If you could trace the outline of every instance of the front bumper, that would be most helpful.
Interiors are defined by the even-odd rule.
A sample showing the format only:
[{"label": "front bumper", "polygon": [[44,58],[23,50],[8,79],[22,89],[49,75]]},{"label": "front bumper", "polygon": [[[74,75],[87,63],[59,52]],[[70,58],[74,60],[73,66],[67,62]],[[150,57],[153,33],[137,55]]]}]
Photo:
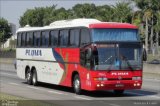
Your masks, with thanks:
[{"label": "front bumper", "polygon": [[126,81],[121,80],[118,80],[114,81],[92,81],[90,85],[89,84],[87,88],[90,88],[88,90],[94,91],[95,90],[122,90],[137,89],[141,89],[142,85],[142,81],[140,80],[141,81],[129,80],[124,80]]}]

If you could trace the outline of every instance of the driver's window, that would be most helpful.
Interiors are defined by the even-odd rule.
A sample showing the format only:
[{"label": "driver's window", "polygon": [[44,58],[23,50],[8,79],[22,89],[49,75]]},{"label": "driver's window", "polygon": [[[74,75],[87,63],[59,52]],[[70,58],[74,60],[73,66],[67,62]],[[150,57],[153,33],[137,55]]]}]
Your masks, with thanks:
[{"label": "driver's window", "polygon": [[86,59],[85,57],[86,61],[85,60],[86,64],[86,66],[85,64],[86,68],[90,69],[91,67],[91,49],[89,47],[85,52]]},{"label": "driver's window", "polygon": [[81,52],[81,57],[80,55],[81,59],[80,60],[82,61],[80,62],[82,66],[83,66],[89,69],[91,68],[91,48],[90,50],[88,49],[84,50],[86,51]]}]

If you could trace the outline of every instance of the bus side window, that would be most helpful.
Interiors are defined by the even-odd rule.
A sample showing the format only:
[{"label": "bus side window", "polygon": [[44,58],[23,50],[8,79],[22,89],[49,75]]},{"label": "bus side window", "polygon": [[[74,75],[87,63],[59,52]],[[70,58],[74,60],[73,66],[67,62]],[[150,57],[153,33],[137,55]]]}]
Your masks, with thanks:
[{"label": "bus side window", "polygon": [[33,32],[30,32],[29,43],[30,46],[33,46]]},{"label": "bus side window", "polygon": [[39,30],[38,32],[34,32],[34,45],[35,47],[39,47],[41,44],[41,38]]},{"label": "bus side window", "polygon": [[83,29],[85,28],[81,29],[81,42],[80,43],[82,47],[84,45],[90,43],[91,39],[90,41],[90,34],[88,29]]},{"label": "bus side window", "polygon": [[45,35],[45,31],[42,31],[41,34],[42,46],[46,46],[46,40]]},{"label": "bus side window", "polygon": [[21,46],[23,46],[23,48],[26,44],[26,33],[24,31],[21,36]]},{"label": "bus side window", "polygon": [[33,46],[36,47],[36,32],[33,32]]},{"label": "bus side window", "polygon": [[52,46],[57,46],[58,44],[58,37],[59,31],[57,30],[52,31],[50,33],[51,45]]},{"label": "bus side window", "polygon": [[21,45],[21,33],[16,34],[18,35],[17,38],[17,47],[20,47]]},{"label": "bus side window", "polygon": [[68,37],[69,33],[68,30],[61,30],[60,33],[60,46],[64,47],[65,45],[65,47],[68,46]]},{"label": "bus side window", "polygon": [[33,32],[27,32],[27,33],[26,46],[30,47],[31,45],[32,47],[33,42],[32,44],[33,40]]},{"label": "bus side window", "polygon": [[42,37],[42,46],[44,47],[48,47],[49,45],[49,31],[44,31],[41,33],[42,35],[41,39]]},{"label": "bus side window", "polygon": [[79,45],[79,36],[80,30],[78,29],[73,29],[71,30],[70,31],[70,35],[69,46],[78,47]]},{"label": "bus side window", "polygon": [[50,45],[49,38],[50,40],[49,31],[46,31],[45,35],[45,39],[46,45],[44,45],[48,47]]}]

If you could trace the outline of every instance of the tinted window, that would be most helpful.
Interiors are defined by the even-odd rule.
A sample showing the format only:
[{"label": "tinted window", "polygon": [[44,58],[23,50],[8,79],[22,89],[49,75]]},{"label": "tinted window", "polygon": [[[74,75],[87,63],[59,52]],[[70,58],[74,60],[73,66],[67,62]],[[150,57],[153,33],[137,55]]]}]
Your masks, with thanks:
[{"label": "tinted window", "polygon": [[49,44],[49,31],[44,31],[41,33],[42,35],[41,39],[42,37],[42,46],[48,46]]},{"label": "tinted window", "polygon": [[26,41],[26,33],[24,31],[21,36],[21,42],[22,40],[21,45],[21,46],[25,46],[25,41],[26,43],[25,39]]},{"label": "tinted window", "polygon": [[94,29],[90,30],[92,31],[92,36],[91,34],[93,42],[100,41],[139,41],[140,39],[138,35],[138,33],[137,29],[121,29],[117,28],[119,29],[113,29],[111,28],[107,29],[109,28],[104,29],[100,28],[102,29],[97,28],[99,29]]},{"label": "tinted window", "polygon": [[68,30],[61,30],[60,33],[60,46],[67,46],[68,44]]},{"label": "tinted window", "polygon": [[32,46],[33,44],[33,32],[27,32],[27,33],[26,37],[27,36],[26,42],[26,46]]},{"label": "tinted window", "polygon": [[90,37],[89,30],[87,29],[81,29],[81,45],[84,45],[90,42]]},{"label": "tinted window", "polygon": [[72,29],[74,30],[70,30],[70,44],[68,45],[73,46],[79,46],[79,29]]},{"label": "tinted window", "polygon": [[37,47],[41,45],[41,39],[40,32],[34,32],[34,46],[38,46]]},{"label": "tinted window", "polygon": [[50,33],[51,45],[51,46],[55,46],[58,45],[58,35],[59,31],[51,31]]},{"label": "tinted window", "polygon": [[21,33],[18,33],[17,40],[17,47],[20,47],[21,45]]}]

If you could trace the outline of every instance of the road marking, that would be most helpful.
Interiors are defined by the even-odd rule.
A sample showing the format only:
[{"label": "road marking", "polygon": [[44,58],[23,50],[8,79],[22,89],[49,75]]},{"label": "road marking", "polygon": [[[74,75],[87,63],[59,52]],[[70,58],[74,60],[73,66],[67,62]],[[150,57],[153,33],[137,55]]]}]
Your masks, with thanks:
[{"label": "road marking", "polygon": [[35,88],[37,87],[27,86],[29,88],[38,90],[42,90],[44,89]]},{"label": "road marking", "polygon": [[50,93],[60,94],[64,94],[63,93],[55,91],[47,91]]},{"label": "road marking", "polygon": [[149,96],[151,97],[160,99],[160,97],[158,96],[152,95],[154,96]]},{"label": "road marking", "polygon": [[93,100],[88,98],[78,96],[74,96],[75,98],[87,100]]},{"label": "road marking", "polygon": [[16,83],[11,83],[13,82],[9,83],[9,84],[14,85],[20,85]]},{"label": "road marking", "polygon": [[149,97],[160,98],[159,96],[151,95],[142,94],[131,92],[125,92],[127,93],[136,95]]},{"label": "road marking", "polygon": [[[29,88],[39,90],[43,91],[47,91],[48,90],[43,89],[30,86],[26,86]],[[62,92],[52,91],[48,91],[50,93],[61,94],[62,96],[63,93]],[[63,95],[67,95],[69,94],[65,94]]]}]

